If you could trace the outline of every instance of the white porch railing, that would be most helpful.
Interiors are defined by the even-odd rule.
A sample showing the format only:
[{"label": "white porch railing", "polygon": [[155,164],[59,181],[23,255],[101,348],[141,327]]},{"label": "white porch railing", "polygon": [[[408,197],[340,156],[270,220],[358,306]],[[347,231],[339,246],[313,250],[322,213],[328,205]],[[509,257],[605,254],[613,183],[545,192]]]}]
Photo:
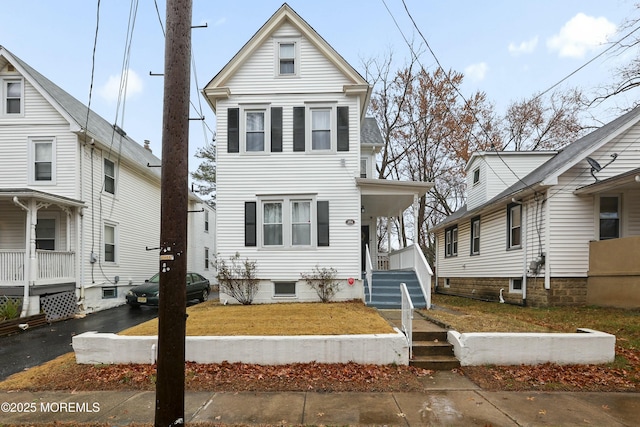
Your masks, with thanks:
[{"label": "white porch railing", "polygon": [[380,271],[388,271],[389,269],[389,254],[387,253],[378,253],[377,260],[377,270]]},{"label": "white porch railing", "polygon": [[405,335],[408,343],[409,349],[409,358],[412,359],[412,324],[414,307],[409,294],[407,287],[405,283],[400,283],[401,291],[401,311],[402,331]]},{"label": "white porch railing", "polygon": [[36,251],[38,264],[38,279],[50,279],[73,278],[75,274],[75,268],[74,264],[75,260],[75,252],[50,251],[40,250]]},{"label": "white porch railing", "polygon": [[5,282],[24,282],[24,267],[25,251],[16,251],[0,250],[0,283]]},{"label": "white porch railing", "polygon": [[414,270],[417,276],[426,302],[427,309],[431,308],[431,280],[433,273],[422,252],[417,244],[414,244],[405,248],[395,251],[390,254],[389,266],[390,270]]},{"label": "white porch railing", "polygon": [[[75,276],[75,252],[52,251],[36,250],[37,276],[33,279],[39,282],[36,284],[46,284],[58,281],[64,281],[73,280]],[[24,283],[25,279],[25,251],[16,251],[0,250],[0,283],[11,284]]]},{"label": "white porch railing", "polygon": [[372,283],[373,267],[371,257],[371,253],[369,247],[369,245],[366,245],[366,261],[365,259],[366,267],[366,277],[368,285],[369,297],[369,302],[371,302],[372,298]]}]

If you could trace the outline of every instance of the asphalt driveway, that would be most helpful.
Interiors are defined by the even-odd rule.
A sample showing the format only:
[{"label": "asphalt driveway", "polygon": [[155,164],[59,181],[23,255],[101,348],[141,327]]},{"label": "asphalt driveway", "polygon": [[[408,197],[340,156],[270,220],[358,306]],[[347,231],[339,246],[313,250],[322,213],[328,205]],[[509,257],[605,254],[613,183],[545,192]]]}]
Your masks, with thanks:
[{"label": "asphalt driveway", "polygon": [[64,320],[8,336],[0,337],[0,381],[15,373],[51,360],[63,354],[73,351],[71,344],[73,336],[87,331],[110,332],[115,333],[158,316],[158,309],[144,307],[132,310],[127,305],[118,307],[90,314],[83,318]]}]

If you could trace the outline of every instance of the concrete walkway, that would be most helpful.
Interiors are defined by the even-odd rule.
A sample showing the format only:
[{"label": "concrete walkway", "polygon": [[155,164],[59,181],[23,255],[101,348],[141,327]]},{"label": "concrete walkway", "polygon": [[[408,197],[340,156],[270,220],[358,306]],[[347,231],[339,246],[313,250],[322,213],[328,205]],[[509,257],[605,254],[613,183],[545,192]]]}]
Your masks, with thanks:
[{"label": "concrete walkway", "polygon": [[[526,426],[549,425],[636,426],[640,412],[640,393],[492,392],[482,391],[458,373],[443,370],[424,380],[424,391],[407,393],[398,392],[388,393],[249,392],[237,393],[193,392],[186,395],[185,422],[190,423],[206,422],[230,424],[315,425],[458,426]],[[154,423],[155,392],[0,392],[0,424],[7,425],[37,422],[41,423],[54,422],[80,423],[103,422],[113,426],[120,426],[132,423]]]}]

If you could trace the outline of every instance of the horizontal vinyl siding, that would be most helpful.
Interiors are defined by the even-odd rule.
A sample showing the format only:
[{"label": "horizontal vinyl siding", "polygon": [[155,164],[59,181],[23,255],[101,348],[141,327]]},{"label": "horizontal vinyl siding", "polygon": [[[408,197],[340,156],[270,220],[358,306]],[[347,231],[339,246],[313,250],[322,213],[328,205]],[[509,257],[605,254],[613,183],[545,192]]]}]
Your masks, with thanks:
[{"label": "horizontal vinyl siding", "polygon": [[0,250],[25,250],[26,243],[25,236],[26,218],[27,212],[14,204],[12,200],[4,198],[0,200]]},{"label": "horizontal vinyl siding", "polygon": [[299,37],[299,75],[294,77],[275,77],[277,53],[275,46],[274,39],[279,37],[292,36],[297,37],[301,35],[291,25],[285,24],[274,33],[273,37],[266,40],[252,55],[226,84],[231,90],[232,95],[252,93],[259,94],[286,93],[306,93],[310,92],[341,93],[344,85],[350,83],[340,71],[305,38]]},{"label": "horizontal vinyl siding", "polygon": [[640,190],[636,190],[634,191],[629,191],[624,194],[623,204],[625,208],[626,217],[622,217],[624,222],[626,218],[627,227],[626,234],[628,236],[636,236],[640,235]]},{"label": "horizontal vinyl siding", "polygon": [[[341,97],[339,105],[349,105],[350,123],[349,129],[350,151],[319,154],[293,152],[293,106],[303,105],[304,101],[311,101],[315,98],[310,95],[293,98],[267,97],[273,106],[283,106],[283,152],[255,155],[226,153],[226,107],[238,104],[218,103],[218,142],[217,209],[216,231],[218,252],[224,260],[238,252],[244,257],[256,260],[259,278],[270,280],[298,280],[301,272],[310,272],[314,266],[336,268],[340,278],[360,276],[360,225],[346,225],[348,219],[358,220],[360,216],[360,197],[354,178],[359,175],[359,130],[358,109],[353,100]],[[317,201],[329,201],[330,217],[330,246],[306,249],[293,249],[275,250],[244,246],[244,202],[257,200],[257,195],[277,195],[281,194],[314,194]]]},{"label": "horizontal vinyl siding", "polygon": [[[117,177],[115,197],[102,191],[103,185],[103,155],[109,154],[98,149],[91,149],[87,147],[84,152],[83,163],[83,198],[89,206],[83,214],[84,246],[84,253],[80,258],[84,274],[84,286],[110,286],[115,276],[119,276],[119,285],[127,285],[129,281],[137,285],[158,271],[159,262],[157,250],[146,251],[145,247],[154,248],[159,246],[160,228],[160,182],[141,175],[126,164],[117,161],[117,153],[112,153],[109,158],[116,161]],[[103,227],[106,220],[116,225],[118,234],[116,264],[103,262],[104,250]],[[89,256],[92,251],[100,256],[100,264],[89,263]],[[92,191],[91,160],[93,156],[93,193]]]},{"label": "horizontal vinyl siding", "polygon": [[[589,241],[597,239],[598,221],[594,196],[574,196],[573,190],[595,182],[590,173],[590,167],[585,159],[563,174],[558,180],[558,184],[549,190],[551,196],[548,202],[550,219],[550,247],[548,257],[551,277],[585,277],[588,271]],[[640,125],[636,125],[628,131],[589,155],[603,166],[611,160],[611,154],[618,153],[618,158],[595,175],[601,180],[617,175],[638,167],[640,160]],[[615,191],[606,194],[623,194]]]},{"label": "horizontal vinyl siding", "polygon": [[[35,90],[32,85],[24,80],[24,114],[18,117],[0,116],[0,170],[2,174],[2,188],[30,188],[68,197],[77,198],[76,190],[77,178],[75,174],[77,158],[77,136],[69,131],[69,124],[51,104]],[[37,137],[52,137],[56,140],[55,166],[56,180],[54,185],[28,185],[30,168],[29,149],[29,139]]]},{"label": "horizontal vinyl siding", "polygon": [[506,246],[506,207],[480,217],[480,255],[470,256],[470,218],[458,223],[458,257],[444,258],[444,230],[438,232],[438,277],[517,277],[522,275],[523,257],[524,253],[522,249],[507,251]]},{"label": "horizontal vinyl siding", "polygon": [[[190,201],[189,208],[190,212],[188,216],[188,258],[187,267],[188,271],[192,271],[201,274],[214,283],[216,278],[216,272],[214,267],[214,263],[216,251],[215,242],[215,211],[204,204]],[[209,212],[209,230],[205,232],[205,212],[200,212],[201,208]],[[209,249],[209,268],[205,271],[205,247]]]}]

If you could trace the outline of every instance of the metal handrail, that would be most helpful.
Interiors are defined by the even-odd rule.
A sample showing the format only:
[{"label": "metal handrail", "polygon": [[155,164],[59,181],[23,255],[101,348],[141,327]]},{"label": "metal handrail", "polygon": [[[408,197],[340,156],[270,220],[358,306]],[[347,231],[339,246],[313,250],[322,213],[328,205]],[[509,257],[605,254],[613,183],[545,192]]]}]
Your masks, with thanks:
[{"label": "metal handrail", "polygon": [[412,352],[412,327],[413,313],[414,307],[406,285],[405,283],[400,283],[401,293],[401,311],[402,327],[402,331],[405,335],[409,346],[409,355],[410,359],[413,357]]}]

